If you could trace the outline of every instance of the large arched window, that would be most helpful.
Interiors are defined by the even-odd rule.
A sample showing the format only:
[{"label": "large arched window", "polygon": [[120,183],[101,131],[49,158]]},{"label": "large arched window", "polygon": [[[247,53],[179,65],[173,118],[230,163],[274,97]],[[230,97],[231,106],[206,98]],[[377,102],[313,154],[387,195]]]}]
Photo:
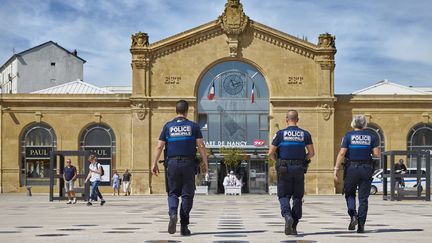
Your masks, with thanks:
[{"label": "large arched window", "polygon": [[[411,129],[408,135],[407,141],[408,145],[407,146],[408,150],[412,151],[416,151],[420,150],[422,151],[426,151],[432,154],[432,125],[430,124],[419,124]],[[417,162],[416,158],[412,157],[409,162],[409,167],[415,167],[417,166]],[[422,161],[421,167],[425,167],[425,161]]]},{"label": "large arched window", "polygon": [[[381,154],[382,153],[385,151],[385,142],[383,133],[382,129],[378,126],[372,123],[368,123],[367,127],[364,129],[371,131],[379,141],[378,142]],[[381,168],[384,166],[381,163],[381,158],[374,158],[374,161],[376,161],[376,165],[380,166],[378,167]]]},{"label": "large arched window", "polygon": [[21,185],[49,185],[49,180],[50,156],[50,152],[56,149],[56,136],[52,127],[44,123],[35,123],[28,126],[23,130],[20,141],[21,141]]},{"label": "large arched window", "polygon": [[109,184],[111,179],[111,169],[115,163],[115,155],[116,141],[114,133],[112,129],[106,125],[100,124],[94,124],[89,126],[84,129],[81,135],[80,142],[80,146],[82,150],[89,151],[97,157],[97,161],[103,166],[104,170],[104,175],[102,178],[102,184]]},{"label": "large arched window", "polygon": [[220,148],[229,147],[240,148],[247,155],[236,172],[244,183],[243,192],[251,192],[264,193],[267,189],[267,165],[263,156],[268,152],[269,138],[269,92],[266,81],[263,75],[254,65],[241,61],[225,61],[215,65],[206,71],[199,82],[197,97],[198,109],[198,121],[207,147],[219,157],[209,162],[209,176],[217,181],[211,189],[221,192],[223,178],[227,172],[224,168],[222,159],[224,155],[220,154]]},{"label": "large arched window", "polygon": [[[263,141],[265,146],[268,145],[268,134],[269,94],[265,78],[258,69],[247,63],[239,61],[227,61],[218,64],[209,69],[202,77],[198,90],[198,121],[202,131],[205,140],[209,143],[209,147],[215,147],[226,146],[243,147],[254,146],[254,141],[258,140]],[[214,97],[209,99],[211,92],[214,92]]]}]

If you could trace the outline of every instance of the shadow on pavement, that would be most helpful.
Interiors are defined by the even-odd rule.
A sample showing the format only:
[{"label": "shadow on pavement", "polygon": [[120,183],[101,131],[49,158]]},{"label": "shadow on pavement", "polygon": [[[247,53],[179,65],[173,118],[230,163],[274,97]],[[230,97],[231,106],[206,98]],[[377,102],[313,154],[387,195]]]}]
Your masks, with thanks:
[{"label": "shadow on pavement", "polygon": [[225,231],[207,232],[194,232],[193,231],[192,236],[197,235],[209,235],[232,234],[239,234],[256,233],[263,233],[267,231],[265,230],[251,230],[247,231],[248,230],[244,231]]},{"label": "shadow on pavement", "polygon": [[[423,229],[381,229],[367,230],[366,228],[365,233],[365,234],[374,233],[387,233],[408,232],[416,232],[423,231]],[[299,237],[301,237],[315,235],[331,235],[346,234],[365,235],[363,234],[358,234],[354,231],[328,231],[326,232],[304,233],[300,233],[296,236]]]}]

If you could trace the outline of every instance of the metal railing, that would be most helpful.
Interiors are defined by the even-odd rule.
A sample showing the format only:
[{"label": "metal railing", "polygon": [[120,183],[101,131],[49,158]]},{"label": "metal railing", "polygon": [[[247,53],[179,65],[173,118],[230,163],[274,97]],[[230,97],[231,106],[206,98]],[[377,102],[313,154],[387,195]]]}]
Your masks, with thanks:
[{"label": "metal railing", "polygon": [[[84,174],[79,174],[76,179],[85,179],[89,171],[89,163],[87,160],[90,154],[90,151],[84,151],[50,151],[50,182],[49,199],[50,201],[57,200],[63,200],[67,199],[64,193],[64,185],[63,172],[65,161],[65,156],[72,156],[83,157],[84,165]],[[75,192],[81,194],[81,197],[75,197],[79,200],[88,200],[90,189],[89,184],[85,183],[83,188],[76,188]],[[58,196],[54,196],[54,188],[55,184],[58,184]],[[59,162],[59,166],[57,168],[53,165],[57,165],[57,162]],[[59,180],[60,183],[55,183],[55,180]]]},{"label": "metal railing", "polygon": [[[407,151],[397,150],[391,151],[383,152],[381,156],[382,156],[383,176],[383,199],[392,201],[396,200],[411,199],[431,201],[431,156],[429,152],[421,151]],[[418,164],[417,162],[416,173],[412,173],[406,174],[397,173],[395,169],[395,156],[408,156],[417,158]],[[405,193],[405,189],[401,188],[395,188],[399,186],[396,185],[399,180],[403,180],[405,178],[415,178],[417,181],[417,193],[413,196],[408,193]],[[422,179],[425,179],[425,196],[422,195]],[[421,159],[425,159],[425,164],[424,173],[420,163]],[[390,179],[390,196],[388,190],[388,179]],[[390,169],[388,169],[388,157],[390,157]],[[398,192],[396,196],[396,191]]]}]

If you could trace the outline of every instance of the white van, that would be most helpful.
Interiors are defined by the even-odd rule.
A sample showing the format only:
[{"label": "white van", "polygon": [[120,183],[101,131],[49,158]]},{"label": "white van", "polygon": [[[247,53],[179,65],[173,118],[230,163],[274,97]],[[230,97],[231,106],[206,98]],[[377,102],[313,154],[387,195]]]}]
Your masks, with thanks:
[{"label": "white van", "polygon": [[[379,169],[374,172],[372,177],[373,179],[371,189],[371,194],[375,194],[378,192],[383,192],[383,169]],[[405,188],[410,189],[416,188],[417,186],[417,179],[415,178],[404,178]],[[416,174],[417,172],[417,168],[407,168],[407,171],[403,172],[406,174]],[[421,192],[426,185],[426,178],[421,178],[421,181],[420,190]],[[390,191],[390,178],[388,178],[387,185],[387,190]],[[426,174],[426,170],[422,167],[422,174]]]}]

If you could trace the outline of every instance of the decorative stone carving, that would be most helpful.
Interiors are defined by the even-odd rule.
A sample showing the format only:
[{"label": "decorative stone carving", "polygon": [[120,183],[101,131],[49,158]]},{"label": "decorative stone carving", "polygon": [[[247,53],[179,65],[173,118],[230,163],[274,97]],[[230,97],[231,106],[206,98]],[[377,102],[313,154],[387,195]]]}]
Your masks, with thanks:
[{"label": "decorative stone carving", "polygon": [[245,29],[249,21],[249,19],[245,14],[243,11],[243,7],[239,0],[228,0],[226,4],[225,5],[224,13],[219,17],[219,24],[220,22],[222,28],[226,34],[230,34],[237,35],[241,34]]},{"label": "decorative stone carving", "polygon": [[36,122],[40,123],[42,119],[42,115],[43,116],[41,112],[35,112],[35,118]]},{"label": "decorative stone carving", "polygon": [[305,49],[303,49],[300,53],[298,47],[295,47],[295,44],[291,43],[288,43],[288,42],[276,37],[268,35],[268,34],[259,30],[253,29],[253,33],[254,37],[260,39],[264,41],[280,47],[296,53],[300,55],[304,56],[308,58],[314,59],[315,56],[313,52],[309,50]]},{"label": "decorative stone carving", "polygon": [[320,107],[324,110],[322,114],[325,121],[326,119],[326,121],[329,120],[333,112],[333,110],[331,106],[327,104],[324,104]]},{"label": "decorative stone carving", "polygon": [[244,14],[242,3],[241,5],[240,0],[228,0],[225,6],[224,12],[218,19],[219,24],[227,36],[227,41],[229,48],[231,57],[235,57],[238,55],[239,47],[239,36],[246,28],[249,22],[249,17]]},{"label": "decorative stone carving", "polygon": [[335,37],[328,33],[323,33],[325,34],[320,34],[319,39],[318,46],[321,48],[335,48]]},{"label": "decorative stone carving", "polygon": [[139,32],[131,36],[132,41],[131,46],[131,48],[135,48],[146,47],[149,45],[149,38],[147,33],[146,33]]},{"label": "decorative stone carving", "polygon": [[102,116],[99,112],[95,112],[94,115],[96,124],[97,123],[101,123],[101,120]]},{"label": "decorative stone carving", "polygon": [[371,114],[367,113],[364,114],[364,115],[367,121],[367,122],[371,122],[372,116]]},{"label": "decorative stone carving", "polygon": [[228,37],[227,42],[229,47],[230,53],[230,57],[236,57],[238,54],[238,47],[239,43],[238,39],[236,39]]},{"label": "decorative stone carving", "polygon": [[144,120],[148,112],[146,108],[142,103],[137,103],[139,104],[132,105],[133,111],[134,109],[136,111],[136,115],[139,120]]},{"label": "decorative stone carving", "polygon": [[431,122],[431,114],[427,113],[423,113],[422,116],[423,120],[422,118],[423,123],[427,123]]},{"label": "decorative stone carving", "polygon": [[133,62],[134,67],[137,69],[145,69],[146,67],[146,63],[144,62]]}]

